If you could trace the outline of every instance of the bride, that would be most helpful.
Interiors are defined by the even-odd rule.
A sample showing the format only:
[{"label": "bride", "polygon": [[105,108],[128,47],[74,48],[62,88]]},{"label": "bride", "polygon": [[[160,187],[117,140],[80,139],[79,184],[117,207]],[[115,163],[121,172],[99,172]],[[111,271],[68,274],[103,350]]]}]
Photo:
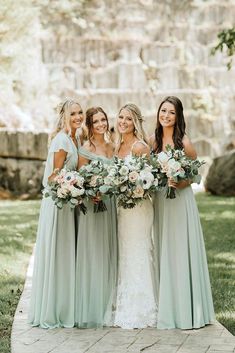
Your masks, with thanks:
[{"label": "bride", "polygon": [[[153,273],[152,242],[153,207],[150,200],[146,199],[132,209],[118,208],[118,215],[119,259],[119,270],[117,296],[117,301],[114,325],[127,329],[140,328],[151,326],[156,326],[157,318],[157,304],[155,296],[155,286]],[[129,155],[149,155],[150,151],[145,133],[142,126],[143,119],[139,108],[133,104],[127,104],[120,109],[117,121],[117,127],[119,139],[117,150],[117,154],[119,158],[124,158]]]}]

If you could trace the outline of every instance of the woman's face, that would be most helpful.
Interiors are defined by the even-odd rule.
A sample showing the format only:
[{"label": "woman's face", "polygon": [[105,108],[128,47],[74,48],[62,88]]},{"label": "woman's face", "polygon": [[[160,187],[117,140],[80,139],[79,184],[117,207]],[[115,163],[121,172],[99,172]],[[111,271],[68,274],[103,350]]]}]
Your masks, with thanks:
[{"label": "woman's face", "polygon": [[93,120],[93,134],[105,134],[103,133],[107,132],[108,126],[108,122],[106,116],[101,112],[97,112],[99,113],[94,114],[92,118]]},{"label": "woman's face", "polygon": [[161,107],[159,113],[159,121],[162,127],[172,127],[175,125],[176,119],[176,112],[175,108],[173,104],[169,102],[164,102]]},{"label": "woman's face", "polygon": [[83,112],[81,106],[78,104],[73,104],[71,105],[70,116],[70,126],[72,131],[77,130],[75,129],[80,128],[84,119]]},{"label": "woman's face", "polygon": [[133,133],[135,128],[134,125],[133,118],[131,114],[128,109],[125,109],[125,108],[121,110],[119,114],[117,123],[118,131],[122,134]]}]

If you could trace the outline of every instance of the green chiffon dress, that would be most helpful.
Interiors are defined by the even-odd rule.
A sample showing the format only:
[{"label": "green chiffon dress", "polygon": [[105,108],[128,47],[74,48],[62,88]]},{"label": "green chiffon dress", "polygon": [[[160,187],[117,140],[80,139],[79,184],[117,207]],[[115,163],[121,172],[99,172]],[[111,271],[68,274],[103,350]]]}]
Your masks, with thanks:
[{"label": "green chiffon dress", "polygon": [[[86,202],[87,210],[87,215],[80,214],[77,241],[76,281],[75,314],[75,319],[77,327],[82,328],[92,328],[112,325],[113,321],[113,311],[115,303],[117,279],[118,252],[117,229],[117,220],[115,199],[111,198],[105,201],[107,209],[105,212],[93,213],[94,204],[90,201]],[[109,163],[109,159],[92,153],[81,147],[79,150],[79,154],[90,160],[100,160]]]},{"label": "green chiffon dress", "polygon": [[[32,288],[29,313],[29,323],[33,326],[39,326],[43,328],[68,327],[73,327],[75,323],[74,315],[75,311],[74,307],[75,299],[75,213],[67,204],[61,209],[57,208],[51,198],[43,198],[41,205],[38,227],[35,253],[35,257]],[[77,168],[78,154],[78,150],[69,135],[62,131],[54,137],[51,143],[46,163],[43,184],[46,188],[48,177],[51,175],[54,168],[54,153],[62,149],[68,153],[64,165],[67,169],[74,170]]]},{"label": "green chiffon dress", "polygon": [[159,283],[158,293],[159,297],[158,310],[158,321],[157,328],[162,329],[168,329],[177,328],[186,329],[199,328],[214,322],[215,318],[205,249],[203,235],[201,227],[199,215],[195,199],[191,186],[176,191],[176,199],[166,199],[165,195],[165,191],[157,192],[154,199],[154,236],[156,251],[156,265],[157,281]]}]

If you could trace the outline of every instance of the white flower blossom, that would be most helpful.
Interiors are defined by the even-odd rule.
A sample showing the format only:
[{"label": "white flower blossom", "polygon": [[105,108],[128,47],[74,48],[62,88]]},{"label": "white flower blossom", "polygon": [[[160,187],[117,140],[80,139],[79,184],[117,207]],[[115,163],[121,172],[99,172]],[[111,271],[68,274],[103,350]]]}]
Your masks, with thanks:
[{"label": "white flower blossom", "polygon": [[139,198],[143,197],[144,193],[144,189],[139,185],[137,185],[137,186],[133,191],[133,198]]},{"label": "white flower blossom", "polygon": [[129,177],[128,177],[131,182],[133,183],[138,179],[139,175],[136,171],[132,171],[129,173]]},{"label": "white flower blossom", "polygon": [[119,172],[121,176],[126,176],[128,174],[129,170],[130,169],[126,166],[124,165],[120,168]]}]

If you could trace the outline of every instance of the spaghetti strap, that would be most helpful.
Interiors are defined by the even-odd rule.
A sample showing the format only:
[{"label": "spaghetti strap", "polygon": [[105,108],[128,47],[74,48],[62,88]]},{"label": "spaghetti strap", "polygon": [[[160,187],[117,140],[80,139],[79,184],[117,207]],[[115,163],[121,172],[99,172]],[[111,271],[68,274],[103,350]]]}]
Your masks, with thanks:
[{"label": "spaghetti strap", "polygon": [[132,145],[131,150],[131,154],[132,152],[134,147],[137,143],[141,143],[147,147],[148,147],[148,145],[145,141],[141,140],[139,140],[135,141]]}]

